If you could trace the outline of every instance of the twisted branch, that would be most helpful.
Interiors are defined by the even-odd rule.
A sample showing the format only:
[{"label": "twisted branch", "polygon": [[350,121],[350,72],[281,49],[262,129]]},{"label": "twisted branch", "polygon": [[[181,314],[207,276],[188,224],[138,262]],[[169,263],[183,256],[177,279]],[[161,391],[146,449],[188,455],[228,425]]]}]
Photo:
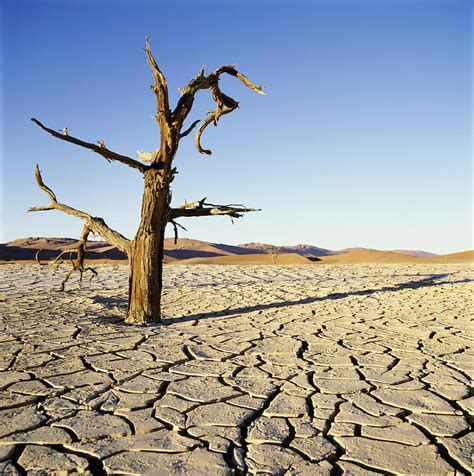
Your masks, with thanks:
[{"label": "twisted branch", "polygon": [[[42,248],[37,251],[35,255],[35,259],[38,263],[41,266],[50,265],[54,265],[57,267],[61,264],[63,260],[62,256],[67,253],[72,253],[68,250],[65,250],[61,252],[60,253],[54,260],[44,263],[39,259],[39,255],[43,248]],[[71,255],[70,258],[71,260]]]},{"label": "twisted branch", "polygon": [[[235,65],[222,66],[207,76],[204,75],[204,68],[202,68],[198,75],[188,83],[185,87],[180,89],[181,97],[173,113],[171,118],[173,126],[180,130],[193,105],[195,94],[202,89],[209,89],[213,99],[217,106],[210,116],[205,119],[197,130],[195,142],[198,151],[203,154],[210,155],[211,151],[207,149],[203,149],[200,144],[200,140],[202,133],[207,126],[212,122],[216,125],[219,119],[222,115],[230,113],[238,107],[238,102],[221,91],[219,87],[219,80],[221,75],[225,73],[238,78],[246,86],[258,94],[265,94],[262,86],[258,86],[253,83],[244,75],[235,69]],[[185,135],[191,131],[187,130]]]},{"label": "twisted branch", "polygon": [[196,132],[195,139],[195,145],[197,150],[202,154],[207,155],[211,155],[212,151],[208,149],[203,149],[200,142],[201,136],[203,132],[209,124],[214,123],[215,126],[217,126],[217,122],[220,116],[227,114],[233,111],[235,107],[233,108],[217,109],[211,112],[209,116],[203,121],[199,127]]},{"label": "twisted branch", "polygon": [[78,271],[80,275],[79,284],[80,289],[82,285],[83,274],[88,271],[92,273],[89,282],[90,283],[94,276],[98,276],[97,272],[91,267],[84,268],[85,253],[86,251],[86,245],[89,235],[92,230],[87,226],[89,225],[84,225],[80,238],[77,245],[77,256],[75,261],[72,260],[71,255],[70,258],[72,266],[71,270],[66,274],[61,284],[60,291],[64,291],[66,282],[67,282],[72,274],[76,271]]},{"label": "twisted branch", "polygon": [[81,218],[89,229],[96,234],[102,236],[104,240],[116,247],[121,251],[128,255],[130,250],[130,241],[122,235],[108,226],[102,218],[98,217],[93,217],[87,213],[58,202],[55,194],[49,187],[44,184],[40,170],[38,165],[36,165],[35,172],[35,177],[39,187],[51,198],[51,204],[44,206],[30,207],[27,212],[54,210],[62,211],[67,214]]}]

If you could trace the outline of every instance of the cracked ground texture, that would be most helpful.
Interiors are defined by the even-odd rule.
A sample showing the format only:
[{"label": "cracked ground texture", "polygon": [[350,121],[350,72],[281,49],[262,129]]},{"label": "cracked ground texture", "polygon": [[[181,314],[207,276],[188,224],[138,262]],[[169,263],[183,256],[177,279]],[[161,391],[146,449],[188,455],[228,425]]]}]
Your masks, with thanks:
[{"label": "cracked ground texture", "polygon": [[473,364],[471,315],[473,286],[468,265],[228,266],[165,266],[164,324],[143,327],[123,325],[127,294],[127,266],[98,265],[99,278],[81,291],[73,281],[66,292],[57,292],[64,269],[15,264],[1,266],[0,373],[0,474],[8,474],[136,474],[305,474],[309,475],[406,474],[423,475],[470,474],[473,435],[470,431],[474,400],[469,388]]}]

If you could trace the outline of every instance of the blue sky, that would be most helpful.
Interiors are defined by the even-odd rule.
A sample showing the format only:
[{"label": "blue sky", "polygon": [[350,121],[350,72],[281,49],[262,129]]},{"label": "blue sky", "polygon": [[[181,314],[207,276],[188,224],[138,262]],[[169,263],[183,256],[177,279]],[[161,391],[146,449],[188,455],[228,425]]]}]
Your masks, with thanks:
[{"label": "blue sky", "polygon": [[[220,88],[240,102],[240,108],[203,133],[202,145],[213,150],[212,157],[201,156],[194,148],[192,135],[182,141],[175,163],[179,171],[173,186],[173,202],[178,204],[207,196],[212,203],[239,203],[264,209],[232,223],[223,217],[181,220],[189,231],[181,236],[225,243],[264,242],[278,244],[307,243],[333,249],[356,246],[384,249],[421,249],[443,254],[472,248],[471,79],[471,2],[458,0],[301,1],[48,1],[2,0],[2,199],[1,242],[27,236],[79,236],[81,221],[56,212],[24,213],[28,206],[46,204],[48,199],[34,183],[34,165],[39,162],[45,182],[53,188],[60,201],[105,219],[108,224],[132,239],[138,225],[142,185],[141,174],[120,164],[110,164],[97,155],[50,137],[28,121],[32,116],[57,129],[68,126],[73,135],[92,142],[102,138],[110,149],[133,157],[137,149],[151,150],[159,146],[159,133],[153,118],[155,103],[149,87],[152,81],[143,49],[145,34],[149,35],[153,53],[166,76],[173,106],[179,97],[178,89],[195,76],[203,64],[210,71],[221,65],[233,63],[254,82],[266,86],[267,97],[254,94],[233,78],[224,78]],[[201,92],[189,121],[200,118],[214,105],[208,92]]]}]

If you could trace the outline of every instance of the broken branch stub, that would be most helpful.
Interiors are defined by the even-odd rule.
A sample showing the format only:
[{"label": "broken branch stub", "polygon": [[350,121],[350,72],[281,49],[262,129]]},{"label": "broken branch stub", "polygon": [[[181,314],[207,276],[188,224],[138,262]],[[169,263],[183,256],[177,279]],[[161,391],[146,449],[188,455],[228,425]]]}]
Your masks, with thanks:
[{"label": "broken branch stub", "polygon": [[221,205],[205,203],[204,199],[199,201],[184,204],[177,208],[172,208],[169,213],[170,221],[172,221],[177,218],[184,217],[195,217],[208,216],[227,215],[234,218],[240,218],[245,213],[257,211],[261,211],[261,209],[253,208],[249,208],[237,205]]},{"label": "broken branch stub", "polygon": [[151,69],[155,84],[150,88],[155,92],[157,99],[157,118],[161,128],[163,126],[169,126],[170,120],[170,115],[168,91],[166,80],[163,74],[159,68],[152,54],[147,36],[146,38],[146,45],[145,49],[148,63]]}]

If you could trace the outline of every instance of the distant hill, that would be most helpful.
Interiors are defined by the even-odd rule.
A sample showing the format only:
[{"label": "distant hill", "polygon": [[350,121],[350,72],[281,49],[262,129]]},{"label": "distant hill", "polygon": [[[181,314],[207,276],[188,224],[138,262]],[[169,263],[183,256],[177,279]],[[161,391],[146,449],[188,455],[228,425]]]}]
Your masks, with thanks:
[{"label": "distant hill", "polygon": [[[469,262],[474,260],[474,251],[469,251],[441,256],[422,251],[408,250],[384,251],[362,248],[348,248],[341,250],[331,250],[306,244],[280,247],[280,253],[277,258],[277,264],[300,264],[314,262],[321,264],[380,263],[426,263]],[[164,261],[169,263],[198,264],[207,263],[211,264],[252,263],[257,264],[274,263],[271,254],[272,245],[260,243],[250,243],[239,245],[230,245],[219,243],[214,243],[186,238],[180,238],[175,245],[173,238],[165,238]],[[25,261],[34,261],[37,251],[41,250],[39,257],[43,260],[50,260],[54,258],[62,251],[71,251],[74,258],[77,240],[70,238],[57,238],[29,237],[12,241],[8,243],[0,244],[0,260]],[[126,255],[110,245],[102,241],[89,241],[86,258],[90,260],[127,260]]]},{"label": "distant hill", "polygon": [[380,263],[414,263],[422,261],[415,256],[387,251],[372,250],[366,249],[352,249],[354,250],[344,252],[340,254],[322,257],[320,262],[327,264],[331,263],[336,264]]},{"label": "distant hill", "polygon": [[416,250],[391,250],[392,252],[402,254],[414,256],[421,258],[428,258],[438,256],[436,254],[428,252]]}]

